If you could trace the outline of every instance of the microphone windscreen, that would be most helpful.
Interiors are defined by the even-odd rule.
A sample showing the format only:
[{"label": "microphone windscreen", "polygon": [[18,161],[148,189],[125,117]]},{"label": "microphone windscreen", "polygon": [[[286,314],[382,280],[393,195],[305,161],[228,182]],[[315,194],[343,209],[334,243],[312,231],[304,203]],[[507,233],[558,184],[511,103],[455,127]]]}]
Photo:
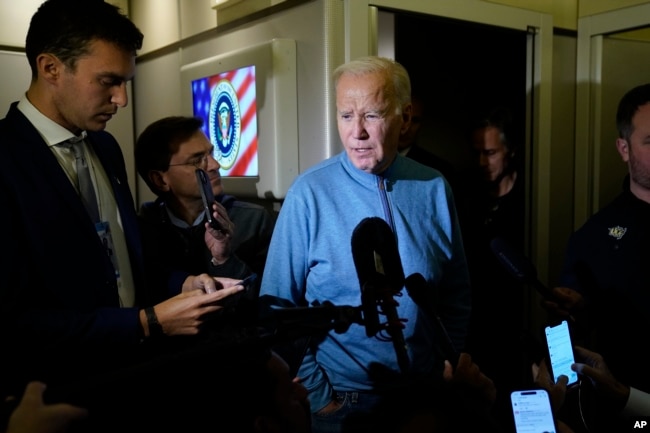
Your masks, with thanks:
[{"label": "microphone windscreen", "polygon": [[436,341],[445,357],[454,367],[457,366],[459,354],[435,308],[435,296],[433,288],[428,283],[421,273],[415,273],[408,276],[405,281],[405,286],[408,294],[423,312],[431,319],[433,324],[436,329]]},{"label": "microphone windscreen", "polygon": [[378,217],[366,217],[358,224],[353,231],[351,240],[352,254],[361,288],[366,282],[387,284],[397,293],[401,290],[404,280],[404,274],[394,234],[387,222]]},{"label": "microphone windscreen", "polygon": [[[402,330],[403,325],[398,316],[394,296],[401,292],[404,282],[404,273],[394,233],[386,221],[378,217],[369,217],[362,220],[354,229],[351,240],[352,254],[360,285],[362,305],[367,336],[373,336],[383,328],[387,331],[391,338],[400,368],[404,372],[408,371],[410,363]],[[386,318],[386,325],[381,325],[378,315],[380,311]]]},{"label": "microphone windscreen", "polygon": [[427,306],[434,313],[434,307],[432,294],[433,292],[427,289],[428,283],[421,273],[415,273],[410,275],[406,278],[405,285],[406,290],[409,295],[418,306]]}]

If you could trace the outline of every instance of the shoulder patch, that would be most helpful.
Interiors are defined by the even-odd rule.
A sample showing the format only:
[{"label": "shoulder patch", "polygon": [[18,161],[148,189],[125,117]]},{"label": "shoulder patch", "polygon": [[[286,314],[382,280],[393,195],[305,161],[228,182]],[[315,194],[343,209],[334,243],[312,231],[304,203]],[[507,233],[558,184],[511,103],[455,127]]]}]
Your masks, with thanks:
[{"label": "shoulder patch", "polygon": [[608,235],[615,238],[619,240],[624,236],[627,230],[628,229],[620,226],[616,226],[614,227],[610,227],[608,230]]}]

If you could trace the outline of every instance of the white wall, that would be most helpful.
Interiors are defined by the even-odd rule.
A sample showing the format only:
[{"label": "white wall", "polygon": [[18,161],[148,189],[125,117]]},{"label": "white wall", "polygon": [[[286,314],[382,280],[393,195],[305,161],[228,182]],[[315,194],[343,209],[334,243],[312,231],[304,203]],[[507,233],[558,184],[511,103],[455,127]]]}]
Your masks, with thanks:
[{"label": "white wall", "polygon": [[[207,31],[195,39],[190,38],[167,50],[163,49],[145,54],[137,62],[138,70],[134,81],[135,115],[136,135],[152,122],[162,117],[181,114],[191,115],[182,104],[180,89],[180,66],[277,38],[287,38],[297,40],[297,51],[299,148],[298,152],[300,172],[341,150],[335,128],[335,123],[329,120],[332,100],[326,84],[330,82],[328,60],[331,51],[336,49],[330,45],[337,39],[325,36],[331,29],[326,15],[340,12],[329,9],[327,5],[340,5],[339,1],[316,0],[283,10],[259,20],[251,21],[231,29]],[[138,182],[138,201],[142,202],[154,198],[142,180]],[[147,14],[145,9],[133,8],[133,19],[146,36],[148,21],[141,24],[139,16]],[[216,13],[198,2],[192,13]]]},{"label": "white wall", "polygon": [[[31,72],[24,53],[24,42],[31,17],[41,4],[43,0],[22,0],[18,2],[11,0],[0,0],[0,45],[10,47],[16,51],[0,51],[0,113],[0,117],[4,117],[11,102],[18,100],[26,91],[30,82]],[[133,117],[132,104],[119,110],[116,116],[108,123],[107,130],[114,135],[120,144],[124,154],[129,178],[129,184],[132,190],[136,192],[136,175],[134,166],[133,149],[134,142],[133,137]],[[116,5],[126,13],[128,4],[127,0],[113,0],[109,2]],[[129,99],[132,103],[132,93],[130,85],[128,89]]]},{"label": "white wall", "polygon": [[[0,46],[19,47],[24,47],[25,38],[29,25],[30,19],[34,13],[43,2],[43,0],[0,0]],[[119,7],[126,13],[128,13],[128,6],[129,0],[108,0],[108,2]]]}]

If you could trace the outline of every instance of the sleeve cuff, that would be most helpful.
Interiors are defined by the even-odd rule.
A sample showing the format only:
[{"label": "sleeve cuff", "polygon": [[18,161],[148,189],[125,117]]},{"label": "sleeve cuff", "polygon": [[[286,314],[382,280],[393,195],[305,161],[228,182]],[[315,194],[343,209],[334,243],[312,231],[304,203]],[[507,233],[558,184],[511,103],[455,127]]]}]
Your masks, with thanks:
[{"label": "sleeve cuff", "polygon": [[622,412],[622,416],[650,416],[650,394],[636,389],[630,386],[630,394],[627,402]]}]

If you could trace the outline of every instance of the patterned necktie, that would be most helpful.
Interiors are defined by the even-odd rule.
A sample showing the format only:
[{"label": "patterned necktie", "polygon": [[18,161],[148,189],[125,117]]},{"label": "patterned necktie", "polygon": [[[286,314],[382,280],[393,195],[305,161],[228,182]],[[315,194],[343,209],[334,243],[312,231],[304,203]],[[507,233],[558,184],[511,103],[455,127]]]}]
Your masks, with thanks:
[{"label": "patterned necktie", "polygon": [[75,158],[78,187],[81,199],[89,214],[93,222],[99,222],[99,209],[96,194],[92,182],[89,169],[84,152],[83,141],[86,134],[70,139],[62,143],[63,146],[71,149]]}]

